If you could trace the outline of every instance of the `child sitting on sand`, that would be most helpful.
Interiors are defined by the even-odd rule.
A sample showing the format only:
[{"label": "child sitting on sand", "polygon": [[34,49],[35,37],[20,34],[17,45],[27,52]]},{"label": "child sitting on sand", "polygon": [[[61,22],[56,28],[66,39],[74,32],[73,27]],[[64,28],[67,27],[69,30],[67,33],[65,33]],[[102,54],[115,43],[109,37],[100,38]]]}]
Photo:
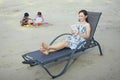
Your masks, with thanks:
[{"label": "child sitting on sand", "polygon": [[29,18],[29,13],[25,12],[27,13],[24,13],[24,17],[23,18],[20,22],[21,26],[29,25],[30,24],[29,21],[33,19]]},{"label": "child sitting on sand", "polygon": [[35,21],[34,21],[36,26],[39,26],[43,23],[44,19],[41,12],[39,12],[38,11],[37,16],[35,19]]}]

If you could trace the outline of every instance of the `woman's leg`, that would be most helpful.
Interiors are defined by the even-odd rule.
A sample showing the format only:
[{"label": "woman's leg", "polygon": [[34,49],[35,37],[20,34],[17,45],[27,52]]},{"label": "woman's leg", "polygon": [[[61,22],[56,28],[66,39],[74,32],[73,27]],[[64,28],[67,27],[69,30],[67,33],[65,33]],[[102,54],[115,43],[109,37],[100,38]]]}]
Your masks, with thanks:
[{"label": "woman's leg", "polygon": [[51,45],[49,46],[44,43],[42,43],[42,48],[43,46],[44,51],[42,51],[43,53],[47,55],[51,52],[54,52],[58,50],[62,49],[66,47],[69,47],[68,42],[63,41],[65,42],[60,42],[53,45]]},{"label": "woman's leg", "polygon": [[55,44],[48,47],[50,51],[51,50],[57,50],[55,51],[62,49],[66,47],[69,47],[68,42],[64,41],[65,42],[60,42]]}]

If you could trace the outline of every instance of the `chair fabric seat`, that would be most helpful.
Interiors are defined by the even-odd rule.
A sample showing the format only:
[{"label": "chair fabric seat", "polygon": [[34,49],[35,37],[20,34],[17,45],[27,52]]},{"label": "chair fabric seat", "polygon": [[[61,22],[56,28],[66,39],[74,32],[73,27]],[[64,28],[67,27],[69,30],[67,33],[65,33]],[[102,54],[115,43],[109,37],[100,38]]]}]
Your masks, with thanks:
[{"label": "chair fabric seat", "polygon": [[48,56],[43,54],[43,53],[38,50],[28,53],[24,55],[22,55],[32,60],[36,61],[41,64],[46,64],[53,61],[63,58],[67,56],[69,56],[72,51],[71,49],[67,48],[65,48],[65,49],[57,51],[57,52],[50,53]]}]

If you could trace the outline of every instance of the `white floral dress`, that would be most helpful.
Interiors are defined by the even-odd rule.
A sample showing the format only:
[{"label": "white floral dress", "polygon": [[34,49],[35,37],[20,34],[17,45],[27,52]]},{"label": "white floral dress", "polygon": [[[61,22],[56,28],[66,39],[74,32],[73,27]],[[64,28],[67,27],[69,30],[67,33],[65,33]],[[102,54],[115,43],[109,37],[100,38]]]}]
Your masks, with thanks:
[{"label": "white floral dress", "polygon": [[[79,43],[85,41],[85,39],[77,35],[73,35],[69,36],[66,40],[69,44],[69,46],[71,49],[75,49]],[[79,23],[79,24],[74,25],[74,27],[78,30],[80,34],[86,34],[86,25],[83,25]],[[80,45],[79,48],[79,49],[83,46],[84,46],[85,43],[84,43]]]}]

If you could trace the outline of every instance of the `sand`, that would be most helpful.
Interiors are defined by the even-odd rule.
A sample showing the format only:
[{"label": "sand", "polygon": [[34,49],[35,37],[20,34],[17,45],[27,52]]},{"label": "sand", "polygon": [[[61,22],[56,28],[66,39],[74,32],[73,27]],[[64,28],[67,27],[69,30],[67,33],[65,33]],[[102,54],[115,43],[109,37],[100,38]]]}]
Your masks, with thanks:
[{"label": "sand", "polygon": [[[42,42],[50,43],[54,37],[62,33],[71,31],[70,30],[70,25],[78,21],[78,16],[77,14],[79,10],[84,9],[88,10],[89,11],[102,12],[102,15],[99,22],[95,35],[95,38],[101,45],[104,56],[99,56],[99,52],[97,47],[85,51],[85,54],[82,54],[76,61],[63,76],[59,77],[54,80],[120,80],[120,26],[120,4],[119,6],[120,0],[37,0],[39,1],[31,0],[23,0],[19,1],[15,0],[0,0],[0,54],[0,80],[51,80],[50,76],[39,66],[31,67],[27,65],[25,65],[21,63],[23,60],[21,56],[26,53],[29,52],[33,51],[38,50]],[[23,16],[24,12],[29,12],[31,18],[35,18],[38,11],[42,12],[46,22],[49,22],[49,25],[46,25],[38,27],[21,27],[19,23],[20,20]],[[59,63],[57,67],[51,66],[53,70],[53,72],[58,72],[56,71],[64,65]]]}]

